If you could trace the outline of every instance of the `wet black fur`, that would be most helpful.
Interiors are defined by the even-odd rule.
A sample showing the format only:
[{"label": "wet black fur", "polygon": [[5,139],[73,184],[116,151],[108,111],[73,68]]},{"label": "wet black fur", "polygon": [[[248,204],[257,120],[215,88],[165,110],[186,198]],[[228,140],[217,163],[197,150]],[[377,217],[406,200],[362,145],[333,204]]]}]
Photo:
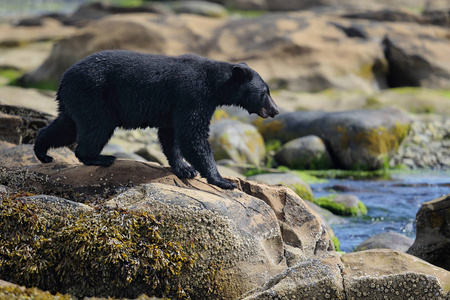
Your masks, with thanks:
[{"label": "wet black fur", "polygon": [[234,184],[222,178],[217,169],[208,140],[210,121],[216,108],[221,105],[235,105],[243,107],[251,113],[258,113],[264,105],[268,108],[269,89],[259,75],[245,64],[233,64],[211,60],[193,55],[186,55],[175,57],[145,54],[127,51],[103,51],[87,57],[74,65],[65,72],[58,88],[57,99],[59,106],[59,115],[51,124],[39,131],[34,148],[37,158],[46,164],[54,159],[47,155],[47,149],[65,146],[78,142],[75,152],[76,157],[86,165],[110,166],[114,161],[114,156],[99,155],[117,126],[129,129],[152,127],[158,128],[158,136],[164,152],[174,173],[181,178],[192,178],[197,174],[196,170],[211,183],[226,189],[234,188]]}]

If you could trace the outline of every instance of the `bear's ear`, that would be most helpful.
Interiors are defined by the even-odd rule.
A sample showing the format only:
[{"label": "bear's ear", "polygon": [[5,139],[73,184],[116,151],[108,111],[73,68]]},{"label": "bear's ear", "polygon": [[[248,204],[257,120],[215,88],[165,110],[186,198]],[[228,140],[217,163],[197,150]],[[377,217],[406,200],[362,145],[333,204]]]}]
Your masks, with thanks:
[{"label": "bear's ear", "polygon": [[245,67],[238,65],[234,65],[232,71],[232,78],[237,82],[245,82],[247,77],[247,73],[248,73]]}]

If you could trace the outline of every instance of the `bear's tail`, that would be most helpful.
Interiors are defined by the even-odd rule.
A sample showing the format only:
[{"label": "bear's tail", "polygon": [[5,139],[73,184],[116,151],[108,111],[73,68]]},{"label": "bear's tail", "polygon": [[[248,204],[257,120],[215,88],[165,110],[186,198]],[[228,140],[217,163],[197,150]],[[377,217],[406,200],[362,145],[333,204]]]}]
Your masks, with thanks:
[{"label": "bear's tail", "polygon": [[51,148],[55,148],[72,145],[76,140],[77,134],[77,130],[75,122],[68,116],[65,112],[61,111],[58,117],[51,123],[47,126],[39,130],[35,140],[34,151],[36,156],[41,162],[46,163],[53,161],[52,157],[47,155],[47,150]]}]

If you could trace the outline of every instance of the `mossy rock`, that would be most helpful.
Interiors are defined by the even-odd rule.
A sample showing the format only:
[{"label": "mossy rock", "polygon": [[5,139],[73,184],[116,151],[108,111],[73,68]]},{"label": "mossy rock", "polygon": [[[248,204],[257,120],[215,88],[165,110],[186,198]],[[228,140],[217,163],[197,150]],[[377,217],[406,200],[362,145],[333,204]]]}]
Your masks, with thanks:
[{"label": "mossy rock", "polygon": [[324,142],[327,150],[337,167],[343,169],[374,170],[383,168],[388,158],[396,153],[400,144],[408,134],[410,126],[410,120],[407,115],[396,109],[385,108],[377,110],[361,110],[332,112],[312,111],[299,111],[280,114],[275,120],[258,121],[257,125],[258,129],[266,140],[275,139],[287,142],[297,138],[313,135],[320,137]]},{"label": "mossy rock", "polygon": [[363,202],[356,197],[352,195],[328,195],[330,196],[316,198],[313,202],[321,207],[329,210],[334,213],[338,215],[347,216],[362,216],[367,215],[367,209]]}]

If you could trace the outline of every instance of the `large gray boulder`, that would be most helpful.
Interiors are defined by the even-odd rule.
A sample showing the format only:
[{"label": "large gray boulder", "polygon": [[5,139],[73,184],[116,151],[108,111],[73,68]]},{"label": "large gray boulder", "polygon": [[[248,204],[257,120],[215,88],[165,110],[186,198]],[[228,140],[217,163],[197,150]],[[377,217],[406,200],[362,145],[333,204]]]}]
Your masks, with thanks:
[{"label": "large gray boulder", "polygon": [[410,119],[402,112],[392,109],[382,109],[378,110],[363,110],[336,112],[306,111],[299,111],[281,114],[274,119],[256,123],[265,140],[278,139],[284,142],[310,135],[316,135],[323,140],[334,162],[340,167],[350,169],[354,168],[367,169],[376,169],[382,167],[386,159],[395,153],[403,139],[408,135]]}]

